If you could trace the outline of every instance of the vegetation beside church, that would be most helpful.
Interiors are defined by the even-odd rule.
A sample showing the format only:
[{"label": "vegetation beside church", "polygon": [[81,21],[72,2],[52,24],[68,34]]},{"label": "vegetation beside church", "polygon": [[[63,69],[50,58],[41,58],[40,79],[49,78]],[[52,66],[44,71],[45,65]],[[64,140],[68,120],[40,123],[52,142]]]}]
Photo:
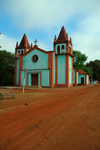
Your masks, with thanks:
[{"label": "vegetation beside church", "polygon": [[83,55],[80,51],[77,51],[73,50],[73,56],[74,54],[73,62],[73,66],[77,69],[81,69],[85,71],[85,72],[89,74],[89,77],[91,77],[91,67],[92,69],[92,79],[100,81],[100,60],[97,60],[91,61],[88,63],[86,63],[88,56],[87,57],[84,53]]},{"label": "vegetation beside church", "polygon": [[85,67],[91,67],[92,65],[92,78],[95,80],[99,80],[100,82],[100,60],[94,60],[96,61],[91,61],[85,65],[87,66]]},{"label": "vegetation beside church", "polygon": [[0,51],[0,86],[10,86],[14,85],[14,62],[15,64],[14,59],[14,54],[10,52],[5,51],[7,50],[4,50]]},{"label": "vegetation beside church", "polygon": [[87,75],[88,73],[90,78],[91,76],[91,67],[90,66],[86,66],[85,64],[87,60],[88,56],[87,57],[84,53],[83,55],[80,51],[74,51],[73,49],[73,56],[74,54],[73,63],[73,67],[77,69],[77,70],[81,69],[87,73]]}]

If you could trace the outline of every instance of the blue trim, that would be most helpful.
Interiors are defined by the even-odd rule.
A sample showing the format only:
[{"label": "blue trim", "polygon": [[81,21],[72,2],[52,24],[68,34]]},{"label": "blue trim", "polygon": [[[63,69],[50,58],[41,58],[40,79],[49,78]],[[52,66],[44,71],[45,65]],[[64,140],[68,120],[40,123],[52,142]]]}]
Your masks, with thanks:
[{"label": "blue trim", "polygon": [[38,86],[40,86],[40,73],[38,73]]},{"label": "blue trim", "polygon": [[78,78],[78,84],[81,84],[81,78],[84,78],[84,85],[85,83],[85,75],[79,75]]},{"label": "blue trim", "polygon": [[58,55],[58,78],[57,83],[60,84],[65,84],[65,55]]},{"label": "blue trim", "polygon": [[78,80],[79,71],[78,73],[77,71],[77,85],[79,83]]},{"label": "blue trim", "polygon": [[31,86],[31,74],[29,74],[28,81],[28,85]]},{"label": "blue trim", "polygon": [[88,76],[89,75],[85,75],[87,76],[87,85],[89,83]]},{"label": "blue trim", "polygon": [[72,65],[71,59],[72,59],[70,55],[69,57],[69,84],[71,84],[72,72],[71,74],[72,66],[71,63]]},{"label": "blue trim", "polygon": [[73,84],[75,84],[75,70],[73,68]]},{"label": "blue trim", "polygon": [[17,77],[16,75],[17,81],[17,85],[19,85],[19,59],[17,59]]}]

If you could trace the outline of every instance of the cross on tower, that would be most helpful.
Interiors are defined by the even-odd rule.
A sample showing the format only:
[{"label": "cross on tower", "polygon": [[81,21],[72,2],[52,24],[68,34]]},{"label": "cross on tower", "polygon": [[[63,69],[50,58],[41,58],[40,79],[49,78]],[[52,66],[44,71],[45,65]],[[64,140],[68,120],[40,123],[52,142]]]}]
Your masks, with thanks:
[{"label": "cross on tower", "polygon": [[39,42],[35,39],[34,43],[35,41],[35,46],[36,44],[36,42]]}]

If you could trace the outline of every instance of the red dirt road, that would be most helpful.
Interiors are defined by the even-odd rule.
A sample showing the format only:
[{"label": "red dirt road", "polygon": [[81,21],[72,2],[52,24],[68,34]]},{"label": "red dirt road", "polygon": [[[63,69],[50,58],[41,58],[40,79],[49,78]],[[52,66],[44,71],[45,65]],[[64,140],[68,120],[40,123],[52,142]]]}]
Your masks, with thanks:
[{"label": "red dirt road", "polygon": [[15,89],[13,90],[16,95],[14,99],[10,98],[6,98],[4,101],[0,101],[0,150],[100,150],[100,84],[92,86],[80,86],[69,88],[63,88],[43,89],[25,90],[25,92],[23,95],[22,90]]}]

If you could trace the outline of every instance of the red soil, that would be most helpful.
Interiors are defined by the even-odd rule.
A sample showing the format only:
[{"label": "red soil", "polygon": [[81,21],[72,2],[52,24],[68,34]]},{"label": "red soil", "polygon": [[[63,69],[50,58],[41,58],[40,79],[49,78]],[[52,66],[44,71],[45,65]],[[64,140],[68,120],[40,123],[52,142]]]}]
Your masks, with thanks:
[{"label": "red soil", "polygon": [[22,90],[14,89],[13,90],[16,95],[15,98],[5,97],[5,100],[0,101],[0,150],[100,150],[100,84],[92,86],[80,86],[68,88],[39,89],[27,90],[26,89],[23,95]]}]

